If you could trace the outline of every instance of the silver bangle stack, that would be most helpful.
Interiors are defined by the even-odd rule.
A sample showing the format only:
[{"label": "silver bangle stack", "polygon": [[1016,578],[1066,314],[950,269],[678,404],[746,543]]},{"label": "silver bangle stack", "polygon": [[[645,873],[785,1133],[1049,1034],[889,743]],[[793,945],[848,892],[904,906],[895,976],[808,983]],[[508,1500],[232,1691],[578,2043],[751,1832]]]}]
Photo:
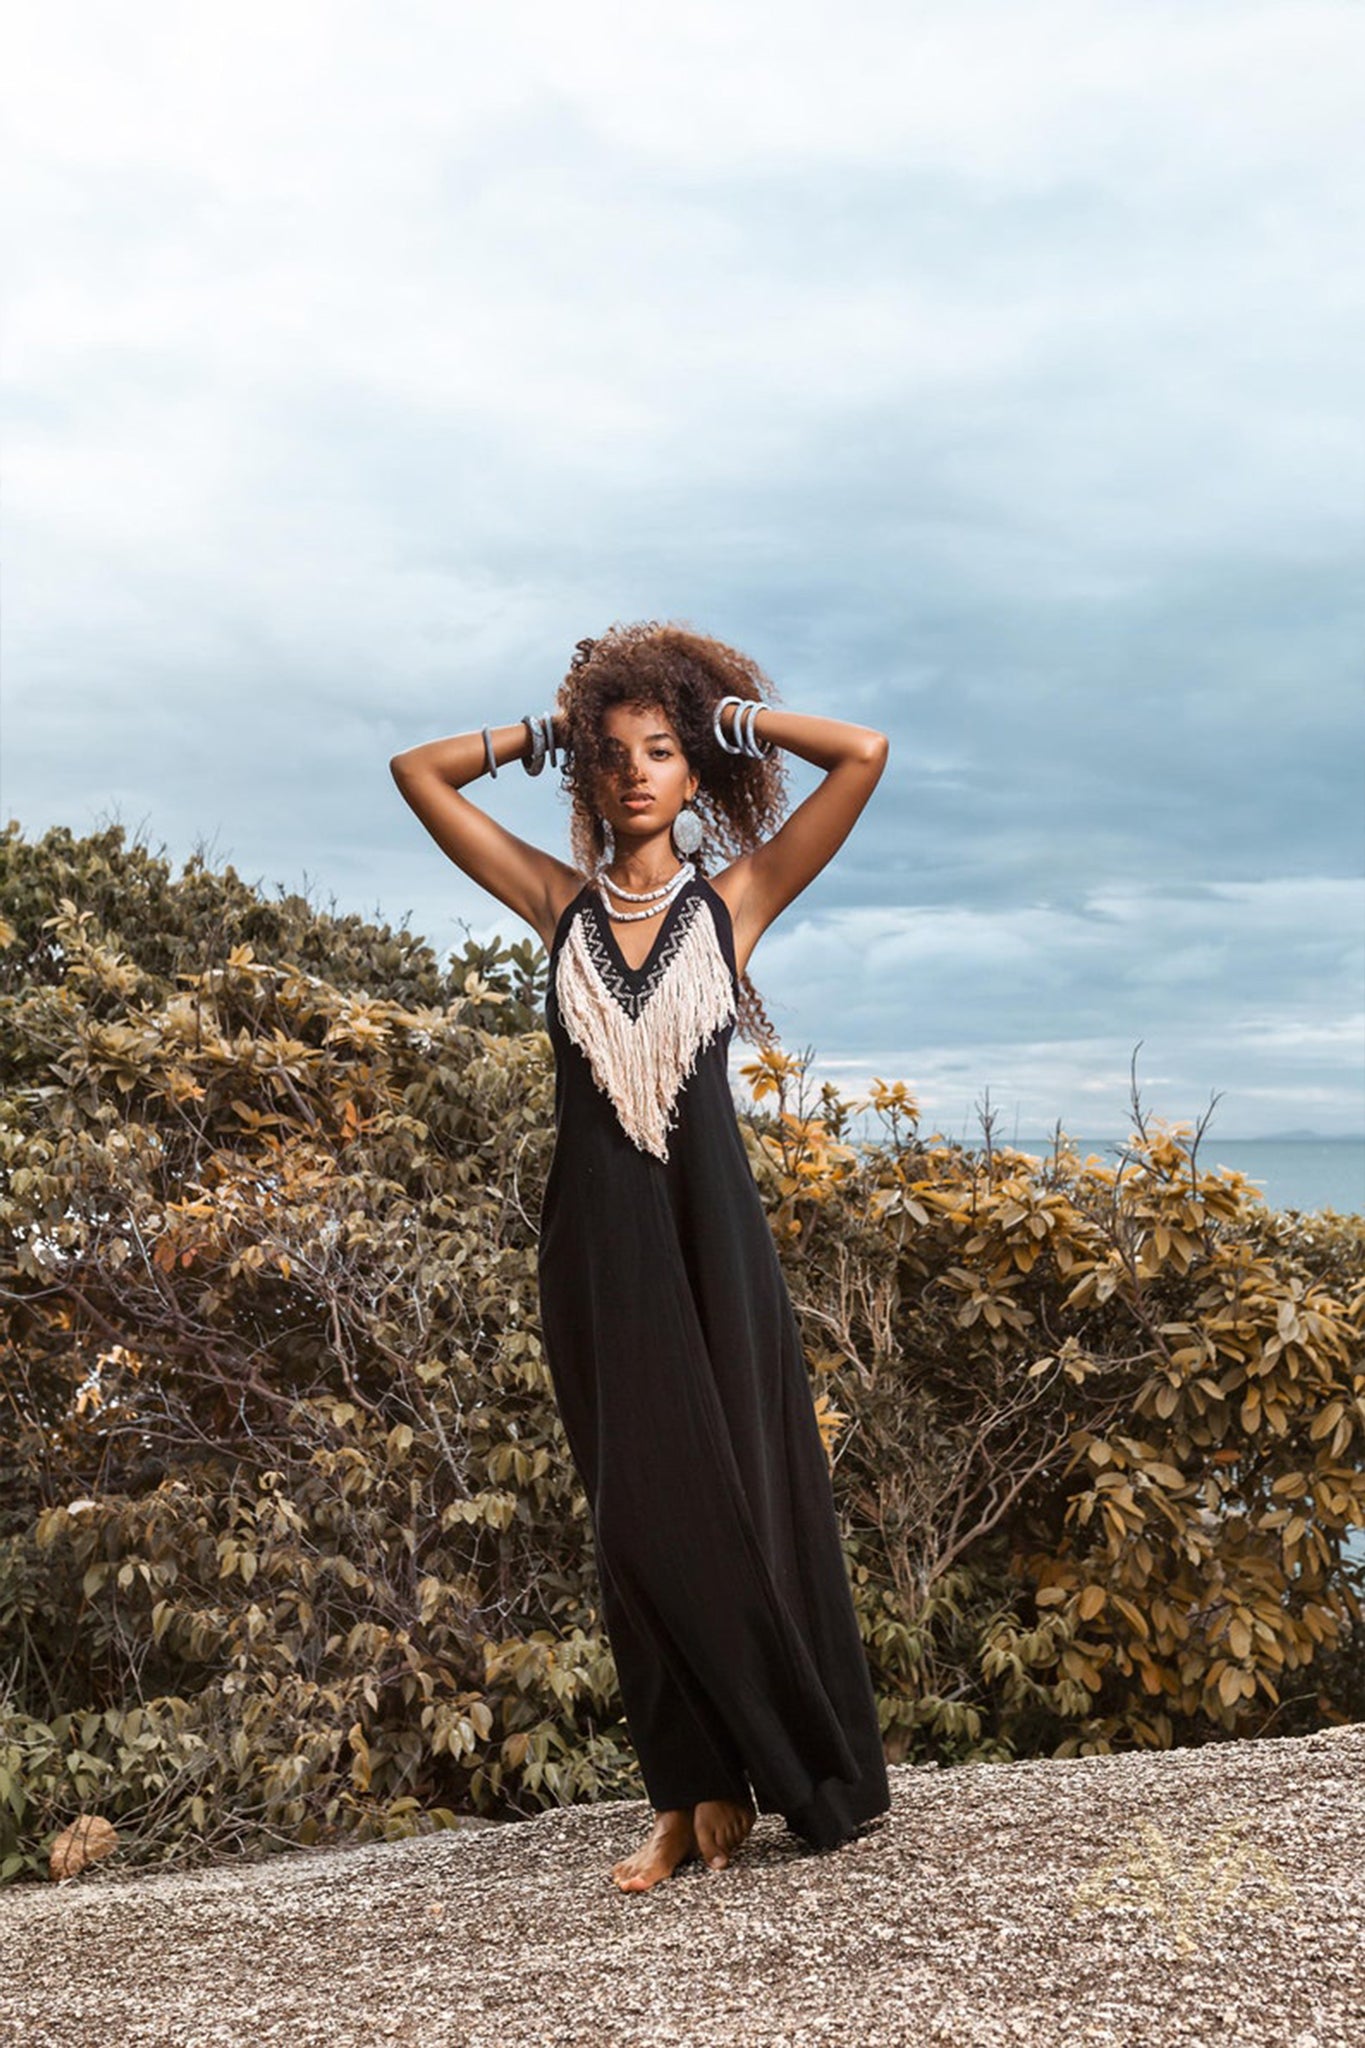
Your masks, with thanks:
[{"label": "silver bangle stack", "polygon": [[[528,749],[520,758],[528,774],[537,775],[541,773],[547,758],[552,768],[558,766],[558,752],[554,735],[553,712],[539,714],[526,714],[521,721],[526,728],[528,736]],[[490,728],[485,725],[482,729],[487,772],[496,780],[498,770]]]},{"label": "silver bangle stack", "polygon": [[[723,698],[717,706],[713,723],[715,738],[722,749],[731,754],[762,758],[773,753],[773,742],[760,740],[754,730],[755,720],[760,709],[766,708],[761,701],[742,698],[736,695],[730,695]],[[729,704],[737,707],[732,724],[735,741],[728,740],[722,728],[722,713]]]},{"label": "silver bangle stack", "polygon": [[[758,711],[767,707],[760,701],[727,694],[717,706],[712,727],[718,746],[727,753],[763,759],[774,751],[774,743],[761,739],[754,730]],[[547,759],[552,768],[559,766],[559,754],[554,735],[553,712],[524,715],[522,721],[528,736],[527,750],[521,757],[526,772],[533,776],[541,774]],[[487,773],[496,779],[498,769],[490,727],[484,726],[482,730]],[[727,706],[736,706],[732,727],[734,739],[727,738],[722,726],[722,715]]]}]

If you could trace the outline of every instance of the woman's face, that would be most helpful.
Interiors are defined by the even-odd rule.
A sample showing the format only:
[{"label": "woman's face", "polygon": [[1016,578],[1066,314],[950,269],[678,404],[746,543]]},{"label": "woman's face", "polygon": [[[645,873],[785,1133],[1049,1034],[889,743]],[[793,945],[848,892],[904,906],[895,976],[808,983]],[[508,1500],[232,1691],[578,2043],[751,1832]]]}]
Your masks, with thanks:
[{"label": "woman's face", "polygon": [[[674,819],[699,786],[699,778],[690,769],[679,739],[668,718],[660,708],[616,704],[603,713],[603,733],[607,765],[599,786],[598,807],[618,836],[645,838],[671,827]],[[640,805],[630,802],[632,798],[645,799]]]}]

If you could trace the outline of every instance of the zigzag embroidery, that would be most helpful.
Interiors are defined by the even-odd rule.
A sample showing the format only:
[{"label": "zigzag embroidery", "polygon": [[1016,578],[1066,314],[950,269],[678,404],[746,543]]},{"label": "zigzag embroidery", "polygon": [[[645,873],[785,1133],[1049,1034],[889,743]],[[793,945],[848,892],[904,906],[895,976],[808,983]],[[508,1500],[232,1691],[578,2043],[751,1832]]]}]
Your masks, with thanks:
[{"label": "zigzag embroidery", "polygon": [[639,983],[623,975],[596,916],[590,908],[583,918],[584,941],[591,963],[607,986],[633,1019],[638,1017],[662,980],[670,964],[685,941],[691,926],[703,905],[699,895],[689,895],[683,900],[676,919],[664,936],[645,980]]}]

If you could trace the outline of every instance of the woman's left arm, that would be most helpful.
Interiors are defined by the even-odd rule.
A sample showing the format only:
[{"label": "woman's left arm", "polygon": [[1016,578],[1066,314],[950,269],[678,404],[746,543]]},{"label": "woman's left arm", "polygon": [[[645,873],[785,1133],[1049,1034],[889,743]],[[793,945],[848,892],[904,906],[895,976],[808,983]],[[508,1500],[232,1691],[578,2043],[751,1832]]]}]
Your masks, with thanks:
[{"label": "woman's left arm", "polygon": [[[778,915],[822,871],[849,834],[881,777],[890,750],[887,735],[870,728],[820,716],[796,713],[764,704],[750,725],[758,740],[768,740],[825,770],[823,780],[789,815],[779,830],[715,878],[731,912],[739,961],[746,961],[760,935]],[[723,712],[723,730],[732,738],[732,721],[738,706]]]}]

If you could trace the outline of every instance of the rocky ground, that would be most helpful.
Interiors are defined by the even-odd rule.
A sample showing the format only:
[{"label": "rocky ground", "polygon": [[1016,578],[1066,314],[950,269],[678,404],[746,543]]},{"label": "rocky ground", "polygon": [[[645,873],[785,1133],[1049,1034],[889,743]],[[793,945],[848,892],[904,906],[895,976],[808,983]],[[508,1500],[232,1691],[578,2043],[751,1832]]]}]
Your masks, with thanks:
[{"label": "rocky ground", "polygon": [[106,1865],[67,1882],[0,1894],[0,2041],[28,2048],[134,2048],[134,2044],[425,2044],[425,2048],[794,2044],[824,2048],[996,2048],[996,2044],[1095,2044],[1095,2048],[1347,2048],[1365,2044],[1365,1723],[1308,1737],[1099,1758],[893,1770],[894,1809],[870,1834],[833,1853],[808,1853],[775,1816],[762,1816],[742,1855],[723,1873],[691,1863],[648,1894],[620,1894],[607,1871],[648,1829],[644,1803],[559,1809],[527,1822],[182,1873],[129,1877]]}]

